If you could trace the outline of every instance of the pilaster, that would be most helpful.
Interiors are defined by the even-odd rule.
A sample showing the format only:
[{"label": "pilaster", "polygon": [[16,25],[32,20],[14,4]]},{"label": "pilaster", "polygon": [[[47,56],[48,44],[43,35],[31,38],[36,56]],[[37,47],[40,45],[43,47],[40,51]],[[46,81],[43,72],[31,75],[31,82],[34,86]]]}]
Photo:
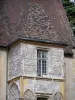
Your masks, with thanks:
[{"label": "pilaster", "polygon": [[24,81],[23,77],[20,77],[20,100],[23,100],[24,90]]}]

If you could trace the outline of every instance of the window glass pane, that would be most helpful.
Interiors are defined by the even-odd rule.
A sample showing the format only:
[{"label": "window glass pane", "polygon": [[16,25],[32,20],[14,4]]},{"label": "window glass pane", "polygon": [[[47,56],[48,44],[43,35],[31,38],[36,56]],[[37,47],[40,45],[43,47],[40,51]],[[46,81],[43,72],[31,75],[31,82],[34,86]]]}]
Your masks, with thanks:
[{"label": "window glass pane", "polygon": [[42,58],[44,58],[44,52],[42,52]]},{"label": "window glass pane", "polygon": [[37,55],[38,58],[41,58],[41,52],[38,52]]},{"label": "window glass pane", "polygon": [[37,63],[37,72],[38,76],[41,76],[41,60],[38,60]]},{"label": "window glass pane", "polygon": [[43,51],[42,54],[42,58],[46,58],[46,51]]},{"label": "window glass pane", "polygon": [[46,60],[42,60],[42,74],[45,75],[46,75]]},{"label": "window glass pane", "polygon": [[39,76],[46,75],[46,62],[47,58],[46,57],[47,51],[39,50],[37,52],[37,75]]}]

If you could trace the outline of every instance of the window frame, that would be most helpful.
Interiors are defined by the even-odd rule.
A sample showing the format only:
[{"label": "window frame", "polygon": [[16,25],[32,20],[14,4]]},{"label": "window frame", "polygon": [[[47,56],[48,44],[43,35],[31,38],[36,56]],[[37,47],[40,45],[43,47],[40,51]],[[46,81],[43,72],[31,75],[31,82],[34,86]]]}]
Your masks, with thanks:
[{"label": "window frame", "polygon": [[[37,76],[41,77],[46,76],[47,76],[47,62],[48,50],[46,49],[37,49]],[[39,63],[41,63],[40,67],[39,65],[38,67],[38,61],[42,61]],[[41,52],[40,56],[41,54],[41,57],[38,57],[38,53]],[[45,57],[43,57],[43,52],[44,54]],[[44,60],[44,64],[43,62]]]}]

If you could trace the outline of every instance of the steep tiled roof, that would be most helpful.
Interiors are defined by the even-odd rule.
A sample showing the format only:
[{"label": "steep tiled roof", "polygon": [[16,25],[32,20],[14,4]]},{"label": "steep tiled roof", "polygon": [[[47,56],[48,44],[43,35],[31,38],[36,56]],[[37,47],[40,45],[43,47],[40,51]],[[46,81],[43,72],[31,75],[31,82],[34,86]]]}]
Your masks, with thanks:
[{"label": "steep tiled roof", "polygon": [[71,44],[75,47],[75,42],[73,34],[71,28],[70,28],[68,20],[66,14],[62,5],[61,0],[0,0],[0,44],[3,45],[7,45],[11,43],[19,38],[23,38],[28,39],[44,41],[54,43],[68,44],[72,45]]}]

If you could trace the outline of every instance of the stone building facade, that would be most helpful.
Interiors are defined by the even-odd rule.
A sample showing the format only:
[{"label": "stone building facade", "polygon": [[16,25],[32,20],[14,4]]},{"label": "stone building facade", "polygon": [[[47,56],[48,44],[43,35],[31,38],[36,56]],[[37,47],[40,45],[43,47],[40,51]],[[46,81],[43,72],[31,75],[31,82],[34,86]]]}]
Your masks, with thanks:
[{"label": "stone building facade", "polygon": [[[35,43],[37,44],[32,43],[28,43],[22,42],[23,43],[18,43],[18,44],[11,47],[8,54],[8,80],[10,83],[8,85],[8,100],[14,100],[14,99],[18,100],[20,96],[26,100],[34,100],[38,98],[40,99],[40,98],[44,99],[43,98],[47,99],[52,100],[54,94],[56,93],[60,93],[62,98],[64,97],[64,80],[64,51],[62,47],[53,47],[49,45],[48,46],[42,45]],[[42,50],[41,51],[45,50],[47,51],[46,66],[46,74],[45,74],[38,76],[37,67],[37,54],[38,50]],[[14,79],[16,79],[15,82],[13,80],[12,82],[10,81]],[[13,95],[14,94],[17,96],[12,97]],[[20,77],[20,79],[17,78]],[[21,93],[18,92],[20,91]]]},{"label": "stone building facade", "polygon": [[61,0],[1,0],[0,3],[0,100],[74,100],[75,96],[75,80],[75,51],[75,39],[74,37],[71,29],[65,12],[62,4]]}]

